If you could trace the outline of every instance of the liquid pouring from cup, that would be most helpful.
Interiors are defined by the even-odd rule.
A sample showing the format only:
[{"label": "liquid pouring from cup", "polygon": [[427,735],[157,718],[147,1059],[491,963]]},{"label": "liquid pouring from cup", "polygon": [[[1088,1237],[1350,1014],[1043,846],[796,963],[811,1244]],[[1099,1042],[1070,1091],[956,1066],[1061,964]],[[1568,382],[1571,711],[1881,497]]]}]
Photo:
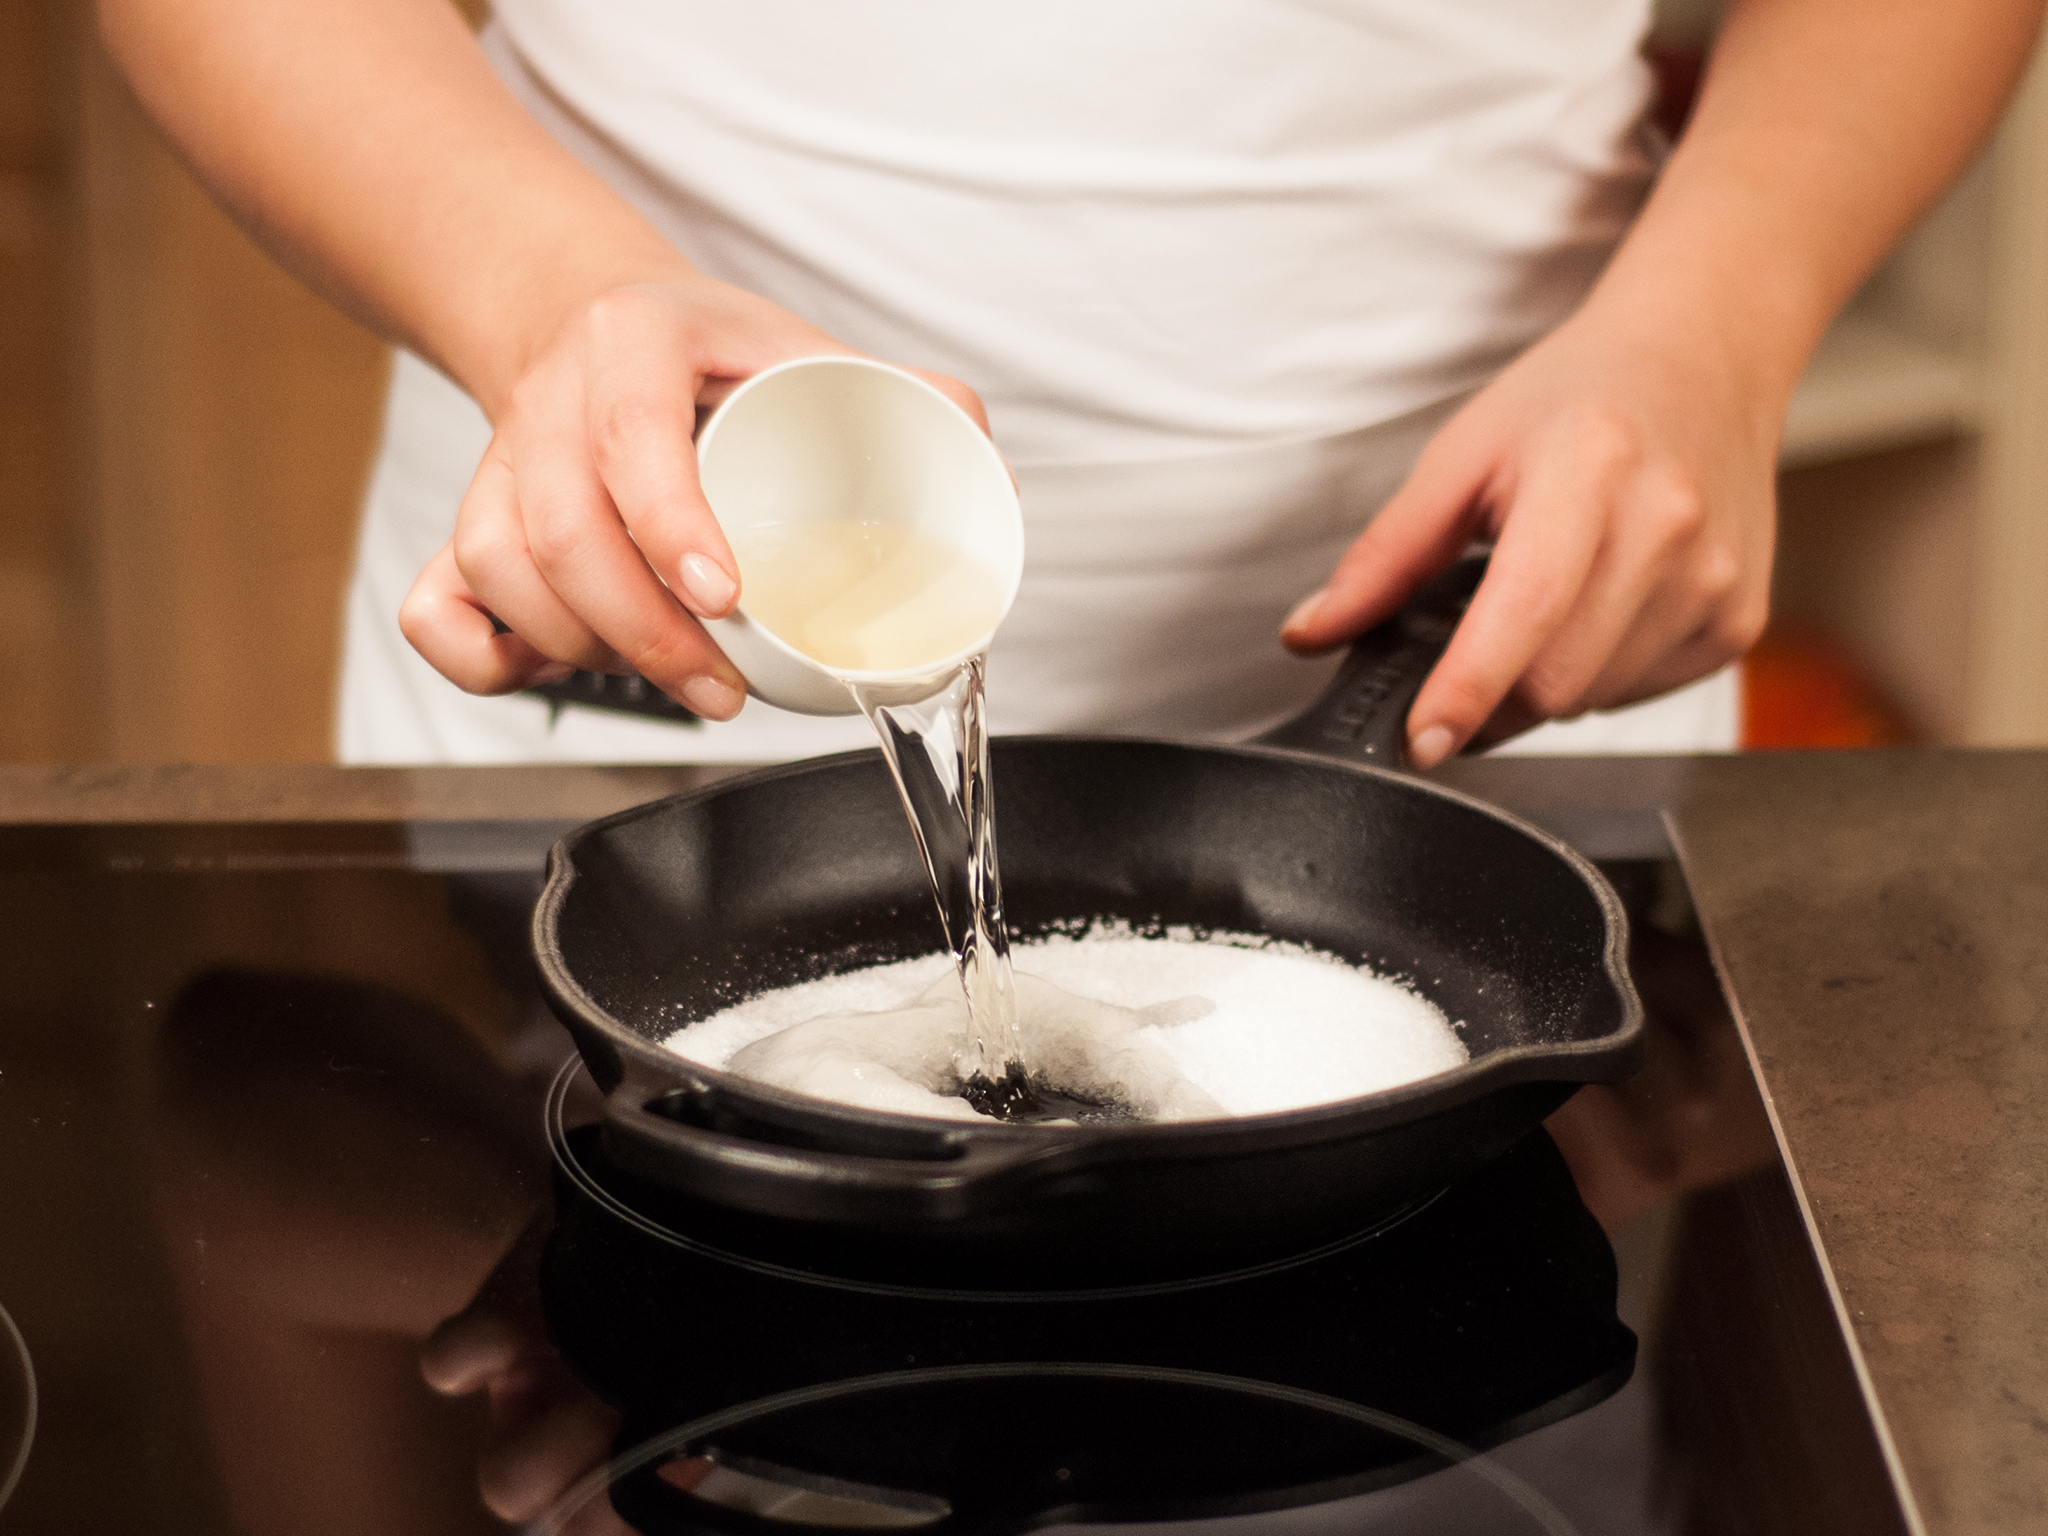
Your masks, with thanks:
[{"label": "liquid pouring from cup", "polygon": [[807,715],[867,714],[897,784],[967,999],[971,1037],[958,1062],[964,1098],[1000,1118],[1025,1118],[1036,1108],[1022,1060],[994,834],[984,696],[986,651],[1018,588],[1024,553],[1016,485],[989,438],[961,408],[911,373],[859,357],[827,356],[790,361],[753,376],[724,401],[698,436],[699,479],[740,566],[740,604],[706,627],[762,701]]}]

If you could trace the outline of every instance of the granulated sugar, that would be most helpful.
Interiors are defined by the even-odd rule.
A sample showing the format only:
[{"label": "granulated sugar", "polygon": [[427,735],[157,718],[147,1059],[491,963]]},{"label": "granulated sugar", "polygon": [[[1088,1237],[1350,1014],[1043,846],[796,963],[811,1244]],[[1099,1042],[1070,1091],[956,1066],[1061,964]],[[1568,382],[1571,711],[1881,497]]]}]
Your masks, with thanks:
[{"label": "granulated sugar", "polygon": [[[1077,1098],[1118,1102],[1145,1119],[1175,1120],[1272,1112],[1354,1097],[1449,1070],[1469,1053],[1442,1011],[1407,987],[1319,952],[1241,934],[1142,936],[1112,925],[1074,936],[1056,935],[1013,948],[1025,1061],[1036,1080]],[[956,1093],[967,1012],[949,956],[936,954],[764,993],[671,1035],[665,1045],[693,1061],[799,1091],[881,1109],[954,1118],[977,1118]]]}]

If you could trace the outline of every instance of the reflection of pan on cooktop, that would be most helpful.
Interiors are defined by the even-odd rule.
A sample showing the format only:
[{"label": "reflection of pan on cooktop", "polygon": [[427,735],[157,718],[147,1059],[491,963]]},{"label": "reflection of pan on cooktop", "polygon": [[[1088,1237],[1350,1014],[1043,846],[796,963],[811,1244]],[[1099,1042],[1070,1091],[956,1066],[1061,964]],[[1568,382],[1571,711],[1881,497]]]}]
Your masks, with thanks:
[{"label": "reflection of pan on cooktop", "polygon": [[657,1043],[676,1026],[759,990],[938,948],[929,892],[886,770],[873,752],[771,770],[597,822],[556,846],[533,933],[544,986],[608,1100],[605,1141],[612,1160],[650,1180],[731,1209],[834,1227],[906,1234],[967,1252],[1098,1269],[1227,1259],[1268,1245],[1326,1239],[1505,1150],[1584,1082],[1626,1076],[1638,1058],[1641,1012],[1623,966],[1625,927],[1618,900],[1590,865],[1560,842],[1488,806],[1378,765],[1398,760],[1405,707],[1450,633],[1481,568],[1466,562],[1358,644],[1325,699],[1259,747],[1213,748],[1108,739],[1015,738],[994,744],[994,784],[1008,916],[1020,937],[1090,917],[1254,932],[1319,947],[1407,979],[1463,1026],[1472,1061],[1413,1085],[1288,1113],[1166,1124],[1059,1127],[921,1120],[791,1094],[684,1061]]},{"label": "reflection of pan on cooktop", "polygon": [[[938,1289],[835,1275],[829,1242],[804,1270],[743,1252],[744,1228],[609,1167],[591,1126],[558,1141],[557,1224],[542,1260],[541,1298],[550,1333],[570,1369],[626,1417],[622,1446],[742,1403],[789,1399],[744,1436],[699,1437],[738,1472],[758,1462],[785,1486],[859,1484],[927,1498],[995,1522],[945,1529],[1024,1529],[1078,1499],[1100,1520],[1137,1520],[1142,1510],[1207,1501],[1216,1511],[1312,1502],[1398,1481],[1438,1465],[1409,1438],[1360,1433],[1357,1420],[1301,1406],[1309,1398],[1352,1405],[1469,1447],[1493,1447],[1600,1402],[1629,1378],[1636,1340],[1617,1317],[1613,1251],[1579,1199],[1567,1168],[1544,1132],[1387,1225],[1286,1261],[1183,1281],[1091,1291]],[[1246,1382],[1222,1395],[1174,1386],[1167,1376]],[[1110,1409],[1121,1393],[1145,1400],[1127,1423]],[[634,1484],[658,1506],[676,1501],[642,1477]],[[1000,1521],[980,1499],[997,1488],[1008,1502]],[[1169,1430],[1182,1416],[1201,1427],[1194,1439]],[[886,1392],[846,1384],[886,1376]],[[1220,1438],[1229,1455],[1194,1454]]]},{"label": "reflection of pan on cooktop", "polygon": [[1425,1536],[1571,1536],[1573,1528],[1560,1512],[1513,1472],[1444,1437],[1382,1411],[1267,1383],[1162,1368],[1080,1364],[1019,1365],[908,1370],[786,1394],[701,1419],[643,1440],[576,1488],[548,1518],[548,1531],[578,1530],[578,1517],[600,1497],[643,1536],[786,1536],[793,1531],[844,1528],[915,1530],[938,1536],[1002,1536],[1052,1527],[1141,1525],[1203,1536]]}]

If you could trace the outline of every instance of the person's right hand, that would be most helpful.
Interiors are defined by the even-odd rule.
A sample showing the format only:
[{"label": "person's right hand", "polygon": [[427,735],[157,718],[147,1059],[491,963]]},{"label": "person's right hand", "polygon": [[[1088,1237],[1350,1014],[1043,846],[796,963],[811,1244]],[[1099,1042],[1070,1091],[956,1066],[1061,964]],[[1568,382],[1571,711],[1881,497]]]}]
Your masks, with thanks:
[{"label": "person's right hand", "polygon": [[[463,1310],[439,1323],[420,1351],[420,1369],[431,1390],[451,1398],[486,1393],[486,1421],[477,1466],[478,1490],[486,1509],[508,1525],[541,1521],[608,1458],[619,1418],[576,1380],[548,1342],[538,1288],[539,1265],[552,1215],[543,1209],[517,1239]],[[614,1518],[606,1499],[590,1500],[565,1523],[549,1526],[581,1536],[628,1536],[628,1528]]]},{"label": "person's right hand", "polygon": [[[739,597],[737,563],[699,487],[692,439],[697,419],[748,376],[787,359],[852,350],[775,305],[685,268],[670,279],[614,288],[580,310],[524,369],[497,413],[494,435],[460,507],[454,536],[423,570],[401,608],[399,625],[429,663],[467,692],[498,695],[583,670],[640,674],[700,716],[727,720],[743,703],[745,684],[697,620],[724,616]],[[978,398],[956,380],[921,372],[922,376],[987,426]]]}]

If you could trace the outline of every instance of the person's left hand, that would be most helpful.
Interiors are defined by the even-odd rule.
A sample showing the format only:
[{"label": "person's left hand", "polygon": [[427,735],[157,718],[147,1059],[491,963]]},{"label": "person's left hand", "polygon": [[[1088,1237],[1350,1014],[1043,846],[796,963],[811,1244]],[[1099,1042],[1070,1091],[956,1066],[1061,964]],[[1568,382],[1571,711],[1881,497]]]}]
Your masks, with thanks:
[{"label": "person's left hand", "polygon": [[1648,324],[1637,314],[1600,309],[1596,300],[1523,356],[1461,409],[1427,446],[1406,483],[1347,552],[1326,587],[1303,601],[1283,624],[1282,641],[1299,653],[1323,652],[1382,621],[1475,539],[1494,542],[1492,564],[1452,642],[1414,702],[1407,726],[1408,754],[1417,767],[1433,767],[1467,744],[1489,744],[1534,724],[1649,698],[1711,673],[1753,644],[1766,619],[1775,516],[1775,459],[1786,396],[1741,365],[1742,348],[1712,322],[1685,317]]}]

